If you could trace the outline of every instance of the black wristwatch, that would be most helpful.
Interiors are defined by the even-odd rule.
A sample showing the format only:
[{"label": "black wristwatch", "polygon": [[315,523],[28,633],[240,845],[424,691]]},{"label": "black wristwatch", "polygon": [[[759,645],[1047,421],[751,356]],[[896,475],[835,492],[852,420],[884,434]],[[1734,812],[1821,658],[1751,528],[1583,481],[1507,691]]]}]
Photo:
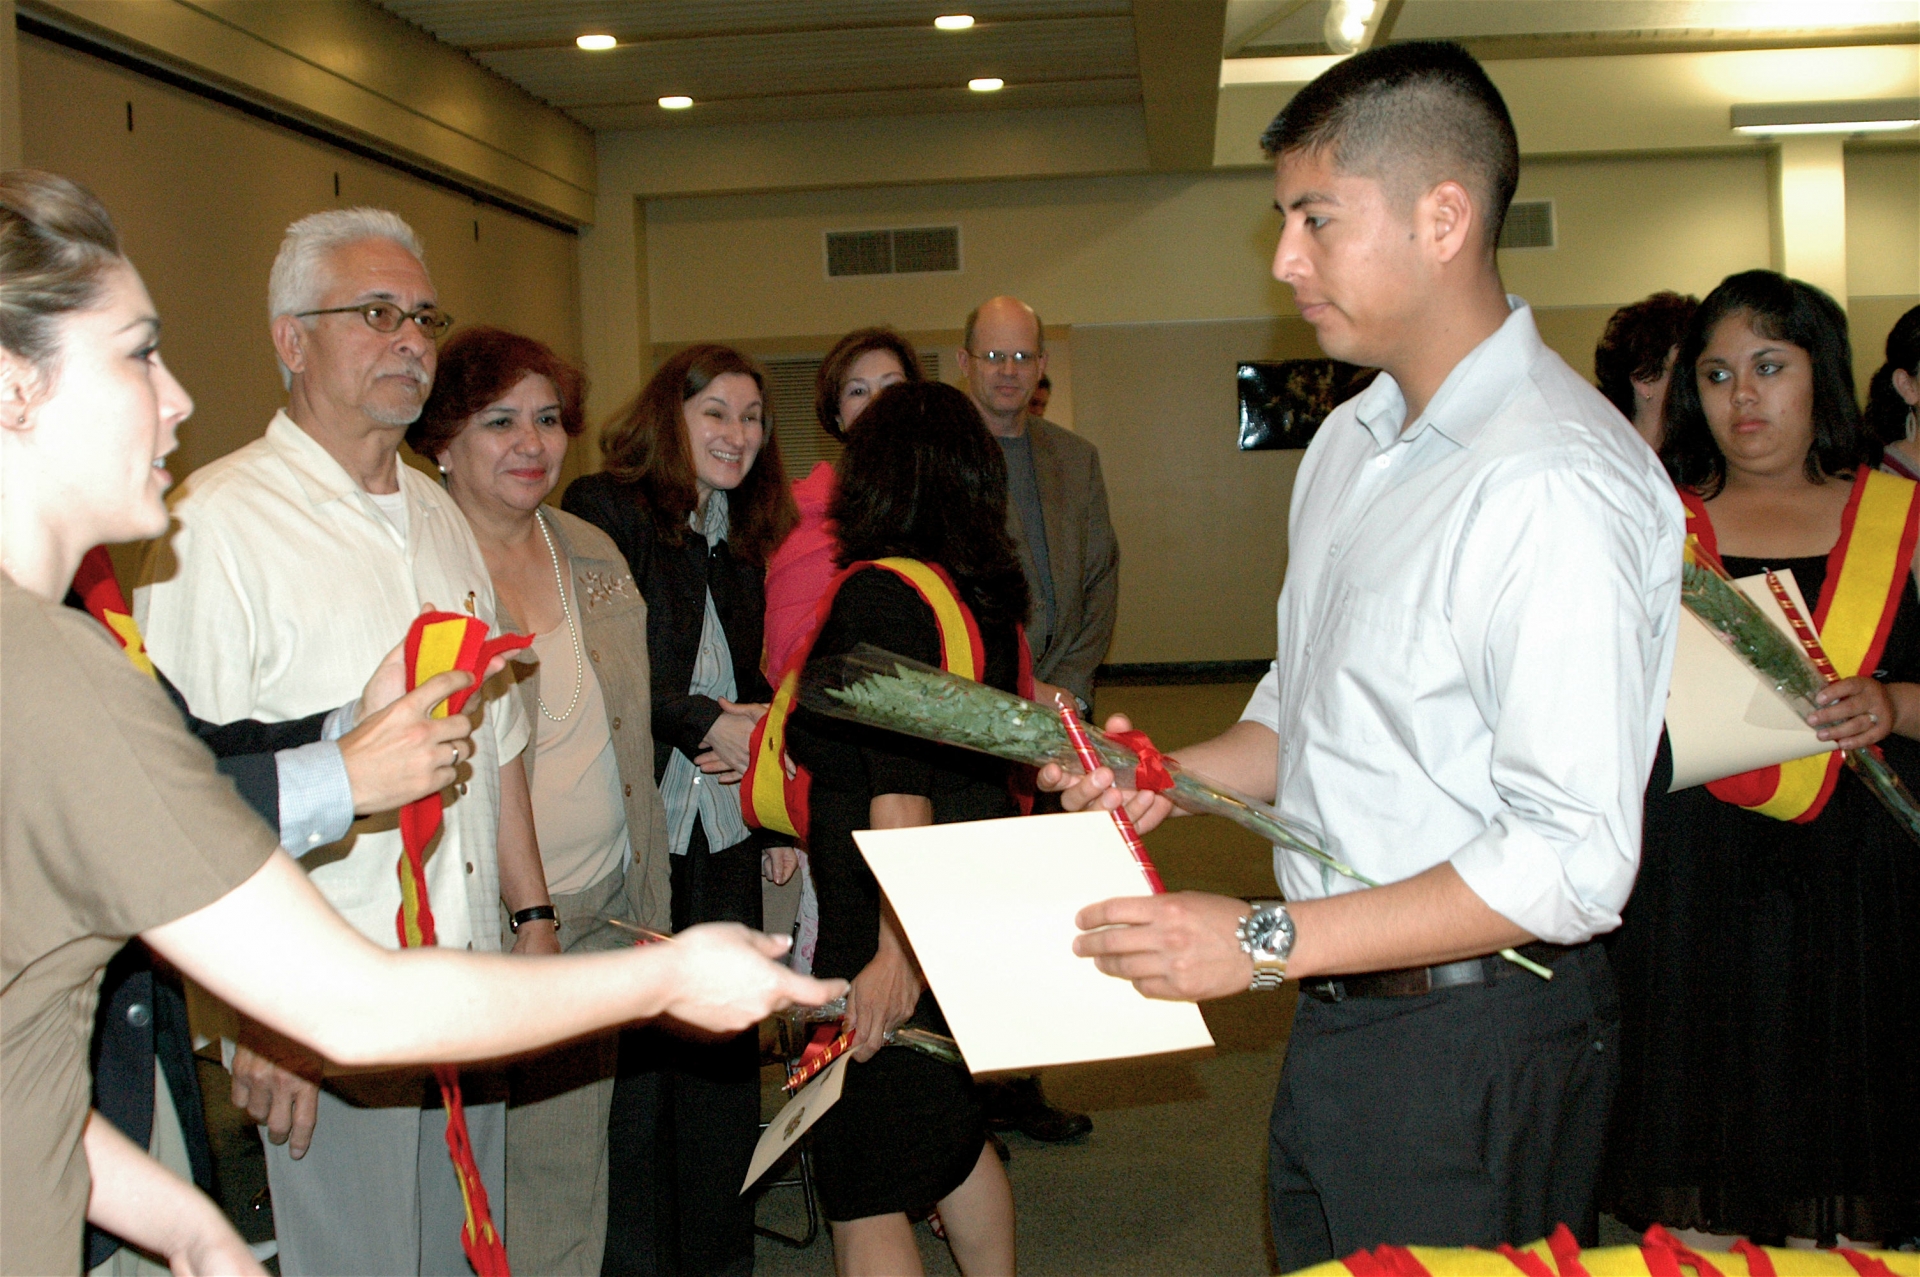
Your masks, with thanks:
[{"label": "black wristwatch", "polygon": [[510,919],[510,929],[516,935],[524,924],[538,920],[547,920],[553,923],[556,935],[559,929],[559,921],[556,907],[550,903],[534,906],[513,912]]}]

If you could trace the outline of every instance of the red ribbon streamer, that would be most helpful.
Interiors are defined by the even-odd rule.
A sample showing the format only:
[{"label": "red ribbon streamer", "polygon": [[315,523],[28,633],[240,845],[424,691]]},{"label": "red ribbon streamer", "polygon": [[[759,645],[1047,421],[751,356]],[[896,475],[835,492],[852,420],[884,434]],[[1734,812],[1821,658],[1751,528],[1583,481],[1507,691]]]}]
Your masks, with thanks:
[{"label": "red ribbon streamer", "polygon": [[[1165,889],[1161,879],[1130,816],[1122,805],[1110,813],[1126,844],[1142,871],[1152,894],[1163,894]],[[1063,725],[1085,772],[1089,775],[1102,764],[1073,706],[1066,703],[1059,707]],[[1147,764],[1144,753],[1141,757],[1142,768]],[[1171,787],[1172,781],[1168,778],[1166,787]],[[1132,733],[1144,737],[1143,733]]]},{"label": "red ribbon streamer", "polygon": [[[474,617],[438,612],[419,615],[408,632],[404,649],[407,689],[411,689],[448,669],[466,670],[475,682],[451,695],[433,712],[436,717],[460,712],[478,687],[482,673],[495,655],[531,645],[532,636],[508,634],[487,641],[488,626]],[[458,1070],[451,1066],[436,1066],[434,1072],[441,1089],[446,1112],[446,1142],[466,1208],[461,1237],[464,1252],[479,1277],[511,1277],[502,1237],[492,1221],[487,1194],[470,1145]],[[443,796],[438,791],[403,807],[399,819],[404,851],[397,866],[403,898],[395,920],[402,948],[433,946],[437,939],[424,868],[425,850],[443,820]],[[423,658],[423,639],[431,628],[459,626],[438,632],[439,639],[453,638],[451,651],[444,641],[430,644]]]}]

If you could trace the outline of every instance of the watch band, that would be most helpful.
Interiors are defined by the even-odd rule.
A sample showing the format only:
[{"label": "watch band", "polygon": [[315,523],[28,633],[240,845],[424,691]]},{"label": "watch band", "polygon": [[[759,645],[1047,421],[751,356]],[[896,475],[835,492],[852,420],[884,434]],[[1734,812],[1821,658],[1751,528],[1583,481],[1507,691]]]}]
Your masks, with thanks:
[{"label": "watch band", "polygon": [[515,935],[525,923],[539,920],[552,921],[556,934],[559,929],[559,921],[556,907],[550,903],[534,906],[513,912],[510,918],[510,929]]}]

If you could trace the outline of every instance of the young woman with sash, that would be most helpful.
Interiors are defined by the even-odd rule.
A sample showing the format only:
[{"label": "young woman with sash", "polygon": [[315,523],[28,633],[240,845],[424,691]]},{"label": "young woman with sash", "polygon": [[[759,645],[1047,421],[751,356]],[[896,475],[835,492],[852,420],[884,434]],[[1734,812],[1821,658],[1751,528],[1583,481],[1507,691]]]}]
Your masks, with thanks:
[{"label": "young woman with sash", "polygon": [[[1920,854],[1834,751],[1670,794],[1671,750],[1663,738],[1647,793],[1641,875],[1610,949],[1623,996],[1623,1070],[1602,1204],[1630,1225],[1663,1224],[1778,1243],[1788,1236],[1892,1243],[1920,1228]],[[1822,292],[1769,271],[1732,275],[1704,300],[1682,343],[1670,387],[1665,459],[1687,505],[1689,530],[1738,577],[1791,570],[1839,677],[1808,721],[1843,748],[1877,747],[1910,785],[1920,781],[1920,608],[1912,568],[1920,511],[1915,483],[1875,470],[1878,451],[1855,406],[1845,314]]]},{"label": "young woman with sash", "polygon": [[[811,779],[803,824],[819,900],[820,928],[814,970],[853,979],[846,1023],[856,1040],[841,1100],[813,1129],[815,1171],[841,1274],[922,1272],[909,1216],[937,1206],[958,1266],[970,1276],[1014,1268],[1013,1206],[1004,1169],[986,1142],[985,1113],[967,1070],[913,1050],[884,1048],[886,1033],[907,1023],[947,1032],[939,1008],[851,835],[855,829],[905,827],[1010,816],[1018,812],[1007,763],[819,716],[801,709],[784,722],[786,751]],[[1032,678],[1021,631],[1029,603],[1025,581],[1006,529],[1005,461],[968,397],[952,387],[931,382],[893,385],[877,396],[851,432],[829,513],[838,528],[840,574],[829,584],[810,658],[832,658],[864,642],[1013,691]]]}]

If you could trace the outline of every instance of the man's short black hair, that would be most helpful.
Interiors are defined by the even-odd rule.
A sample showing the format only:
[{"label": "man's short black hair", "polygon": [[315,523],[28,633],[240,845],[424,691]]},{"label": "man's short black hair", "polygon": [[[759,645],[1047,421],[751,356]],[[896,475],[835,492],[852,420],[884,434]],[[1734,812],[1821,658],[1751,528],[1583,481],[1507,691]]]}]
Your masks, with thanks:
[{"label": "man's short black hair", "polygon": [[1340,171],[1379,180],[1395,198],[1407,203],[1450,177],[1468,187],[1481,207],[1489,247],[1494,246],[1517,185],[1519,159],[1516,132],[1504,101],[1478,62],[1460,45],[1450,42],[1407,42],[1365,51],[1335,65],[1300,91],[1264,131],[1260,143],[1270,159],[1297,152],[1323,151]]}]

